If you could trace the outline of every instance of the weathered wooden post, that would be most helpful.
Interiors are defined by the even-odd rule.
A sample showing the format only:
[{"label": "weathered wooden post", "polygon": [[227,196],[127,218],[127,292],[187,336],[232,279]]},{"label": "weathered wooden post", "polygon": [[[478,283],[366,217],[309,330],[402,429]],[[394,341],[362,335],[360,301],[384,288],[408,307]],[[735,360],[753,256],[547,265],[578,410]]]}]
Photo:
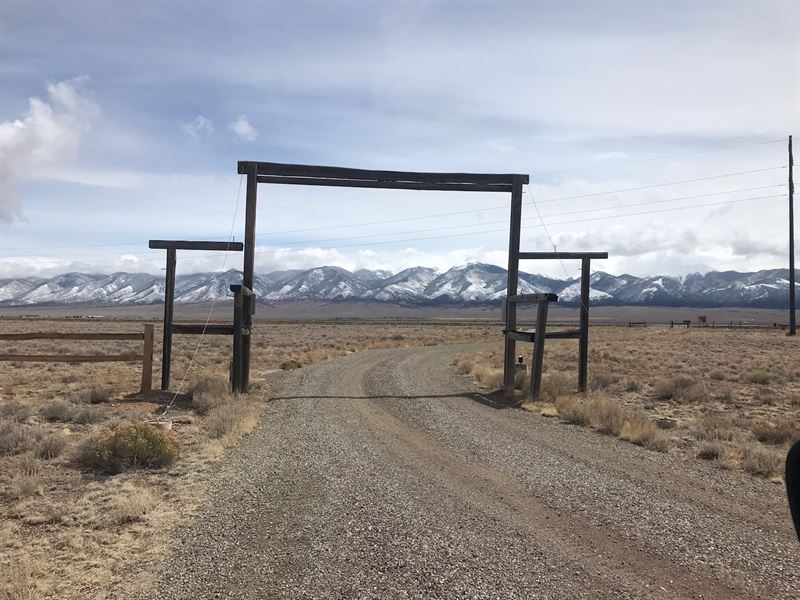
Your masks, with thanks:
[{"label": "weathered wooden post", "polygon": [[589,309],[590,287],[590,258],[582,258],[580,305],[580,323],[578,381],[579,392],[587,392],[588,376],[588,355],[589,333]]},{"label": "weathered wooden post", "polygon": [[530,382],[530,392],[532,400],[538,400],[540,396],[546,334],[546,326],[549,303],[550,299],[546,296],[538,300],[537,309],[537,316],[534,336],[533,351]]},{"label": "weathered wooden post", "polygon": [[242,344],[243,314],[243,297],[241,285],[231,285],[230,288],[234,295],[234,303],[233,326],[231,378],[231,388],[234,393],[242,393],[242,356],[241,358]]},{"label": "weathered wooden post", "polygon": [[140,392],[145,393],[152,391],[152,372],[153,358],[154,336],[154,325],[149,323],[144,325],[142,367],[141,387]]},{"label": "weathered wooden post", "polygon": [[161,389],[166,391],[169,387],[171,358],[173,312],[174,308],[175,281],[176,261],[176,248],[166,248],[166,265],[164,311],[162,350],[162,360]]},{"label": "weathered wooden post", "polygon": [[[512,195],[510,219],[510,234],[509,243],[507,281],[507,298],[516,295],[518,290],[519,264],[519,254],[521,230],[521,221],[523,185],[521,176],[513,176]],[[510,395],[514,393],[516,368],[515,361],[516,342],[514,338],[505,334],[503,389],[506,394]],[[517,303],[507,302],[505,310],[505,332],[516,330]]]},{"label": "weathered wooden post", "polygon": [[[247,181],[246,192],[245,230],[243,276],[243,286],[249,290],[253,290],[254,271],[255,235],[258,178],[257,180],[258,169],[256,163],[246,163],[246,170]],[[241,342],[241,391],[246,392],[249,387],[250,353],[250,336],[246,335]],[[255,311],[255,301],[254,294],[243,296],[243,327],[250,330],[252,325],[252,317]]]}]

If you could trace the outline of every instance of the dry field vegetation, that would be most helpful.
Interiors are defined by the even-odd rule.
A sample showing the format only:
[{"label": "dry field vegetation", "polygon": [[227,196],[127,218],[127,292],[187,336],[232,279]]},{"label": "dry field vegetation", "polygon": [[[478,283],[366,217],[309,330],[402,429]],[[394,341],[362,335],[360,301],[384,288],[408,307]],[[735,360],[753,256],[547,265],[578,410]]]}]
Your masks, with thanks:
[{"label": "dry field vegetation", "polygon": [[[724,469],[740,469],[752,475],[781,481],[786,453],[791,442],[800,437],[800,341],[775,330],[745,330],[596,327],[591,330],[589,361],[589,392],[585,397],[573,393],[577,386],[577,342],[549,340],[546,345],[541,401],[523,400],[523,407],[663,452],[710,461]],[[456,367],[490,390],[502,386],[502,348],[498,343],[497,349],[464,354],[456,362]],[[524,353],[529,364],[531,344],[518,344],[518,353]],[[527,376],[517,382],[522,391],[528,388]]]},{"label": "dry field vegetation", "polygon": [[[170,527],[191,516],[202,500],[207,473],[230,446],[257,424],[269,374],[365,349],[467,342],[497,337],[497,325],[320,322],[316,323],[257,323],[254,328],[251,377],[252,394],[239,397],[227,393],[227,379],[230,339],[225,336],[206,336],[190,366],[199,336],[175,336],[173,343],[172,389],[182,391],[164,418],[174,424],[169,432],[153,425],[174,395],[154,393],[146,397],[133,395],[139,387],[142,366],[136,363],[0,363],[0,599],[136,597],[168,552]],[[0,353],[51,354],[115,354],[141,351],[141,341],[40,341],[0,342]],[[2,319],[0,332],[54,331],[61,332],[140,332],[143,321],[122,321]],[[157,338],[154,386],[160,381],[160,348]]]}]

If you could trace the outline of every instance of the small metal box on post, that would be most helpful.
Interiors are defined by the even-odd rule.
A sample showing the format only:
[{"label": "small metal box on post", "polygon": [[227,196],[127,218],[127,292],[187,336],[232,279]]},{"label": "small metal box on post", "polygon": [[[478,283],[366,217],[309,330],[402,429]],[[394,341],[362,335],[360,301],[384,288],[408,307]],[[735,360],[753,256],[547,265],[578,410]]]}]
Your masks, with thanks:
[{"label": "small metal box on post", "polygon": [[[176,250],[234,251],[243,251],[243,244],[239,242],[222,242],[175,240],[149,240],[149,248],[166,250],[165,298],[162,349],[162,365],[161,390],[169,390],[172,336],[176,331],[173,323],[176,263]],[[214,333],[208,325],[197,331],[187,327],[182,333]]]}]

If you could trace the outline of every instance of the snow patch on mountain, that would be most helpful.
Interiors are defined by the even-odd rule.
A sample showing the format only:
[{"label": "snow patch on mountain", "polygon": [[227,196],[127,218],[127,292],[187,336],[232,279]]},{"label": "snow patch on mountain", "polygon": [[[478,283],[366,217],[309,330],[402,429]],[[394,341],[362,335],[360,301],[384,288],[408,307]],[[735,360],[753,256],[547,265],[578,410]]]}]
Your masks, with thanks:
[{"label": "snow patch on mountain", "polygon": [[[387,271],[362,269],[354,272],[335,266],[323,266],[305,270],[288,270],[256,275],[253,282],[254,293],[258,302],[274,302],[300,300],[334,301],[365,300],[410,304],[443,303],[454,304],[497,303],[506,295],[507,271],[499,266],[481,263],[471,263],[442,272],[428,267],[412,267],[393,275]],[[744,306],[785,308],[788,296],[788,269],[774,269],[749,273],[725,272],[694,273],[683,277],[664,276],[642,277],[594,272],[590,278],[590,298],[593,304],[683,306]],[[61,305],[67,304],[104,305],[150,304],[164,301],[164,283],[162,278],[140,273],[114,273],[110,275],[67,273],[49,279],[25,278],[0,280],[0,306]],[[241,284],[242,273],[234,269],[221,273],[202,273],[177,276],[175,302],[181,304],[231,300],[230,284]],[[560,280],[540,275],[520,272],[518,294],[549,292],[559,295],[559,304],[574,305],[579,302],[580,285],[577,279]]]}]

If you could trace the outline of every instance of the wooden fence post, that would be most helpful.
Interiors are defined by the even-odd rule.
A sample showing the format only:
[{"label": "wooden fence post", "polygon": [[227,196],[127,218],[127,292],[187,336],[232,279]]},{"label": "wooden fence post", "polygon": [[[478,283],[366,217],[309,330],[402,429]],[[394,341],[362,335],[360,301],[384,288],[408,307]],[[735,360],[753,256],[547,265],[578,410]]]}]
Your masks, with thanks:
[{"label": "wooden fence post", "polygon": [[549,302],[548,300],[539,300],[537,310],[537,316],[532,359],[530,386],[531,398],[538,401],[540,394],[546,333],[546,325]]},{"label": "wooden fence post", "polygon": [[169,390],[170,378],[173,313],[175,289],[176,253],[176,248],[167,248],[166,254],[165,297],[163,327],[162,350],[162,357],[161,390]]},{"label": "wooden fence post", "polygon": [[[256,163],[248,163],[246,171],[247,178],[246,185],[245,226],[244,254],[243,265],[243,286],[252,292],[254,288],[254,257],[256,236],[255,229],[256,225],[257,193],[258,177]],[[241,359],[242,363],[241,376],[241,391],[246,392],[249,387],[250,357],[250,335],[243,337],[241,344]],[[251,329],[253,317],[255,310],[255,298],[254,294],[243,296],[243,328]]]},{"label": "wooden fence post", "polygon": [[143,353],[142,365],[141,392],[146,393],[152,391],[152,375],[153,357],[154,335],[154,324],[144,324],[144,330]]},{"label": "wooden fence post", "polygon": [[232,285],[231,288],[234,293],[234,303],[233,326],[231,379],[231,388],[233,392],[238,394],[242,392],[242,339],[243,317],[243,296],[240,285]]},{"label": "wooden fence post", "polygon": [[580,392],[586,392],[588,381],[588,356],[589,334],[589,310],[590,288],[590,259],[582,258],[581,279],[581,287],[580,296],[581,300],[580,313],[579,361],[578,370],[578,386]]},{"label": "wooden fence post", "polygon": [[[518,290],[519,268],[519,259],[523,185],[521,177],[514,176],[511,199],[510,228],[507,280],[507,298],[516,295]],[[516,341],[506,333],[504,343],[504,365],[503,386],[505,394],[512,395],[515,389],[516,363]],[[516,329],[517,303],[507,303],[505,313],[505,331],[509,332]]]}]

